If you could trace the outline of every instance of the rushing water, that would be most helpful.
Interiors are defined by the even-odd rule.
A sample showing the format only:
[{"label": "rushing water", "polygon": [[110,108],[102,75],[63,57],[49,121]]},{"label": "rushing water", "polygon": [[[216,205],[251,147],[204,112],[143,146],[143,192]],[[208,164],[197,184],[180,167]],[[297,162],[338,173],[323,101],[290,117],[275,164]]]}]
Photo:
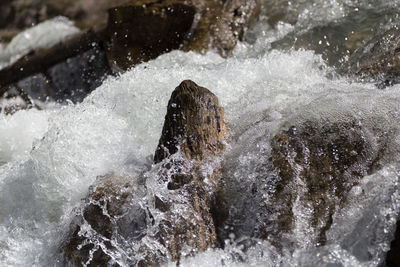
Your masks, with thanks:
[{"label": "rushing water", "polygon": [[[172,91],[182,80],[190,79],[214,92],[225,110],[226,119],[232,133],[232,141],[225,157],[224,179],[236,190],[232,192],[238,210],[248,210],[248,214],[265,199],[256,197],[246,200],[246,193],[254,183],[261,189],[264,196],[268,194],[267,180],[259,180],[263,165],[271,155],[270,138],[287,126],[307,120],[322,120],[340,121],[350,117],[357,118],[368,135],[367,140],[373,145],[375,138],[373,128],[377,125],[392,134],[390,154],[380,170],[365,177],[350,191],[348,204],[335,212],[332,226],[327,232],[326,246],[312,246],[309,227],[302,219],[307,211],[300,205],[293,207],[297,225],[290,237],[296,245],[292,248],[277,249],[267,241],[257,241],[244,251],[232,235],[224,249],[210,250],[184,260],[181,266],[375,266],[380,263],[389,247],[400,206],[400,194],[398,186],[400,171],[399,151],[400,139],[400,85],[378,91],[374,84],[360,84],[338,73],[349,54],[375,33],[389,28],[398,22],[398,1],[356,1],[312,1],[306,0],[292,1],[268,0],[258,23],[248,31],[244,42],[238,44],[232,57],[225,60],[212,51],[205,55],[173,51],[150,62],[142,64],[116,78],[110,77],[81,103],[74,105],[51,105],[45,110],[23,110],[11,116],[0,115],[0,266],[55,266],[60,258],[58,249],[76,209],[97,177],[113,171],[132,174],[142,172],[151,180],[152,157],[160,136],[168,100]],[[134,257],[127,250],[122,253],[128,255],[122,264],[129,265],[129,257]],[[49,31],[48,27],[42,27],[42,31]]]}]

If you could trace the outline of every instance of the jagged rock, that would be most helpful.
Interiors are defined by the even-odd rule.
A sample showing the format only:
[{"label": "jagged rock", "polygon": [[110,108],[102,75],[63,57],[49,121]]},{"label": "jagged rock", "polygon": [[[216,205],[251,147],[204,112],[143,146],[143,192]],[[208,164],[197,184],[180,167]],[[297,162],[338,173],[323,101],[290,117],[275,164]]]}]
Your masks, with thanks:
[{"label": "jagged rock", "polygon": [[219,155],[224,152],[224,144],[227,132],[223,119],[223,109],[219,107],[217,97],[207,89],[199,86],[191,81],[184,81],[173,92],[169,103],[161,138],[154,157],[156,165],[156,180],[150,185],[159,188],[156,194],[148,193],[147,211],[132,200],[142,198],[140,190],[131,190],[136,187],[128,178],[111,175],[101,178],[98,185],[89,193],[81,213],[72,225],[72,230],[66,242],[62,247],[66,260],[72,262],[78,267],[86,263],[92,266],[111,264],[118,265],[110,256],[116,251],[115,240],[119,239],[130,240],[136,248],[135,258],[127,262],[141,266],[157,266],[168,259],[179,262],[180,258],[213,247],[219,246],[217,239],[211,208],[214,200],[214,194],[221,178]]},{"label": "jagged rock", "polygon": [[224,1],[202,0],[192,0],[188,1],[178,0],[165,0],[161,1],[147,0],[141,0],[133,3],[110,9],[108,27],[110,44],[109,60],[118,68],[126,69],[138,63],[152,59],[165,52],[178,48],[187,51],[191,50],[203,53],[211,48],[216,48],[222,56],[228,57],[238,40],[242,38],[244,28],[250,26],[259,11],[260,5],[260,0],[247,0],[243,1],[235,0]]},{"label": "jagged rock", "polygon": [[400,82],[400,31],[397,26],[381,34],[376,36],[355,52],[349,59],[350,65],[350,72],[362,77],[360,78],[367,81],[377,81],[380,88],[383,88]]},{"label": "jagged rock", "polygon": [[[263,222],[256,230],[253,236],[269,240],[279,246],[285,236],[296,229],[308,233],[305,240],[301,240],[302,244],[294,244],[301,247],[325,245],[326,239],[325,233],[331,227],[333,214],[345,204],[348,193],[352,187],[358,183],[361,178],[379,168],[379,161],[383,155],[386,148],[384,141],[378,151],[369,144],[365,130],[355,121],[327,123],[308,121],[302,125],[289,127],[289,130],[277,134],[272,140],[272,153],[271,160],[279,178],[275,186],[275,190],[273,195],[274,203],[269,206],[265,206],[265,216],[261,216]],[[302,213],[301,218],[294,214],[296,210]]]}]

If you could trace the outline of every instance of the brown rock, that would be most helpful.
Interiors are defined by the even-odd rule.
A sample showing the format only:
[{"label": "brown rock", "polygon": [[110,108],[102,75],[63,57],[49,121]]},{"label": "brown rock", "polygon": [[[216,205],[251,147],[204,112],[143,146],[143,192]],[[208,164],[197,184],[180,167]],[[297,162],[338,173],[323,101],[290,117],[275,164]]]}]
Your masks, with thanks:
[{"label": "brown rock", "polygon": [[[324,245],[326,241],[325,233],[331,227],[333,213],[346,203],[348,193],[353,186],[357,184],[362,177],[380,167],[378,163],[386,148],[383,142],[378,153],[373,153],[371,148],[360,125],[356,121],[327,123],[318,123],[309,121],[300,126],[293,126],[277,135],[272,140],[272,162],[279,176],[274,195],[274,204],[265,207],[265,220],[255,232],[256,237],[268,239],[279,247],[283,236],[287,235],[296,228],[296,224],[309,234],[305,239],[297,242],[302,242],[299,247]],[[302,218],[298,218],[293,212],[301,208]],[[275,214],[274,219],[266,218],[268,214]],[[289,247],[292,240],[287,240]],[[295,222],[299,220],[303,222]]]},{"label": "brown rock", "polygon": [[217,97],[207,89],[199,86],[189,80],[182,82],[173,92],[168,104],[168,111],[166,116],[160,141],[155,153],[154,162],[158,163],[169,156],[177,152],[179,148],[187,160],[196,160],[200,161],[208,156],[221,154],[224,148],[224,143],[226,132],[226,127],[223,120],[223,109],[219,106]]},{"label": "brown rock", "polygon": [[[127,177],[110,174],[99,178],[96,187],[92,188],[89,193],[82,208],[82,213],[78,215],[73,223],[66,243],[61,247],[67,261],[71,262],[76,266],[101,266],[110,261],[110,252],[116,249],[111,241],[117,234],[128,240],[139,240],[143,237],[147,222],[147,218],[143,209],[137,204],[132,205],[133,197],[143,194],[132,181]],[[88,231],[84,225],[89,225],[91,229]]]},{"label": "brown rock", "polygon": [[212,48],[216,48],[223,57],[229,56],[236,44],[242,37],[244,29],[252,23],[259,11],[260,5],[260,0],[247,0],[243,1],[235,0],[224,1],[202,0],[165,0],[161,1],[141,0],[133,3],[110,9],[109,14],[109,37],[111,41],[109,59],[114,62],[117,67],[124,69],[131,67],[135,64],[152,59],[165,52],[178,48],[187,51],[191,50],[203,53]]},{"label": "brown rock", "polygon": [[[224,144],[227,132],[223,119],[223,109],[219,106],[217,97],[205,88],[198,86],[193,81],[184,81],[174,91],[168,104],[168,109],[162,134],[154,159],[156,163],[166,160],[163,165],[168,171],[160,175],[159,180],[161,185],[167,183],[167,188],[177,193],[181,198],[170,203],[170,207],[165,208],[165,205],[155,205],[159,210],[167,210],[164,214],[165,219],[160,222],[158,234],[154,237],[167,248],[173,261],[179,261],[183,247],[189,247],[189,254],[205,250],[210,247],[218,247],[218,243],[211,209],[214,199],[214,194],[221,178],[220,163],[215,161],[215,156],[221,155],[224,150]],[[206,171],[201,168],[207,165],[213,169]],[[174,158],[174,153],[179,153],[183,158]]]},{"label": "brown rock", "polygon": [[[154,159],[155,163],[160,163],[155,186],[160,187],[156,194],[148,196],[153,201],[148,205],[155,205],[145,212],[139,207],[132,204],[133,200],[140,191],[134,191],[135,186],[127,178],[111,175],[101,178],[97,186],[91,190],[80,215],[72,226],[71,235],[62,249],[66,259],[79,267],[88,262],[89,266],[103,265],[111,262],[110,251],[117,250],[111,241],[121,237],[139,246],[135,257],[137,261],[132,263],[141,266],[157,266],[167,259],[178,262],[183,255],[190,255],[219,245],[217,239],[211,208],[214,200],[214,195],[221,176],[219,155],[223,153],[227,133],[223,118],[223,109],[219,106],[217,97],[207,89],[199,86],[191,81],[184,81],[174,91],[168,104],[168,109],[162,134]],[[93,229],[89,233],[85,232],[86,227],[82,228],[86,223]],[[95,240],[104,240],[101,247]]]},{"label": "brown rock", "polygon": [[400,82],[400,31],[398,28],[394,28],[384,33],[377,36],[372,39],[354,53],[349,60],[351,72],[359,76],[363,79],[369,81],[373,80],[378,82],[378,86],[381,88]]}]

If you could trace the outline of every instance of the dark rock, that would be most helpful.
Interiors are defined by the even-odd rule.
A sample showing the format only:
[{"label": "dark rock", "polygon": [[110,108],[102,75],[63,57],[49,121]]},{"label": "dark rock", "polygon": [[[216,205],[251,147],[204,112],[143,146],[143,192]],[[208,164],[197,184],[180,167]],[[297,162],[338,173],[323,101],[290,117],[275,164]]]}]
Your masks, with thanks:
[{"label": "dark rock", "polygon": [[228,57],[238,40],[242,38],[244,28],[251,24],[259,11],[260,5],[260,0],[205,1],[199,0],[182,1],[178,0],[168,0],[160,1],[142,0],[133,3],[110,9],[108,26],[109,38],[111,42],[109,60],[119,68],[126,69],[138,63],[152,59],[167,51],[180,48],[185,51],[191,50],[203,53],[212,48],[216,48],[222,56]]},{"label": "dark rock", "polygon": [[41,101],[45,101],[53,96],[54,89],[50,84],[50,79],[48,78],[44,75],[40,73],[39,74],[28,77],[18,82],[16,85],[20,88],[33,99],[36,99]]},{"label": "dark rock", "polygon": [[[159,189],[155,195],[148,193],[151,200],[146,211],[132,199],[144,198],[131,188],[137,188],[128,178],[111,175],[101,178],[98,185],[89,193],[80,215],[76,218],[66,242],[62,247],[66,260],[80,266],[87,262],[91,266],[111,264],[118,265],[111,257],[113,251],[117,251],[116,245],[120,239],[128,240],[137,248],[134,259],[128,259],[129,264],[136,264],[140,266],[158,266],[168,259],[178,262],[183,255],[190,255],[219,245],[217,239],[211,208],[213,204],[215,192],[221,176],[220,163],[216,157],[222,154],[227,133],[223,118],[223,109],[219,107],[217,97],[206,88],[200,87],[191,81],[184,81],[174,91],[168,104],[168,109],[162,134],[154,159],[158,167],[155,184]],[[206,172],[202,167],[209,167]],[[87,230],[87,223],[91,230]]]},{"label": "dark rock", "polygon": [[[352,187],[358,183],[360,179],[380,167],[379,162],[386,148],[383,142],[378,152],[373,152],[374,150],[368,142],[367,133],[356,121],[327,123],[318,123],[309,121],[299,126],[293,126],[277,135],[272,140],[272,155],[271,159],[278,176],[273,196],[274,202],[272,206],[265,206],[265,214],[261,218],[262,222],[256,230],[253,236],[269,240],[279,247],[282,236],[294,230],[297,218],[293,213],[295,209],[307,210],[307,215],[303,214],[304,218],[300,219],[302,227],[309,227],[310,234],[301,246],[308,245],[320,246],[325,244],[326,240],[325,232],[331,227],[334,212],[346,203],[348,193]],[[276,215],[268,218],[272,214]]]},{"label": "dark rock", "polygon": [[396,27],[381,34],[376,36],[355,52],[349,59],[350,65],[350,72],[358,76],[365,81],[375,81],[378,83],[378,87],[383,88],[400,82],[400,30]]},{"label": "dark rock", "polygon": [[398,219],[396,226],[396,230],[394,238],[390,245],[390,249],[387,254],[386,257],[385,262],[387,267],[391,267],[400,266],[400,222]]},{"label": "dark rock", "polygon": [[[136,187],[129,178],[112,174],[103,177],[99,177],[97,185],[90,191],[82,208],[82,213],[75,218],[70,230],[67,242],[63,245],[62,249],[66,259],[71,262],[76,266],[102,266],[111,260],[110,252],[116,249],[114,245],[110,242],[113,237],[120,236],[131,242],[139,240],[143,237],[147,226],[147,217],[145,211],[141,208],[139,204],[132,201],[133,196],[140,196],[143,192],[133,189]],[[90,230],[87,230],[87,226],[90,226]]]},{"label": "dark rock", "polygon": [[15,9],[11,4],[12,1],[10,0],[5,0],[0,3],[0,28],[5,28],[11,19],[12,21],[15,15]]},{"label": "dark rock", "polygon": [[350,190],[365,176],[377,172],[384,162],[390,161],[392,133],[390,129],[382,129],[383,119],[377,119],[376,126],[351,115],[345,118],[311,119],[307,114],[306,119],[301,115],[283,124],[281,130],[274,132],[257,133],[255,141],[241,143],[238,150],[232,149],[225,159],[222,180],[223,185],[218,187],[216,205],[213,209],[219,212],[215,219],[220,242],[241,242],[252,238],[266,240],[278,249],[291,250],[325,245],[327,240],[326,233],[332,226],[334,215],[343,208],[349,205],[348,198]]},{"label": "dark rock", "polygon": [[[76,56],[68,57],[63,61],[49,66],[43,69],[37,68],[38,74],[32,68],[33,75],[27,77],[21,76],[21,79],[13,86],[20,89],[20,91],[29,96],[30,99],[44,101],[51,100],[61,102],[69,100],[75,103],[80,102],[92,91],[98,87],[108,75],[113,74],[108,64],[104,50],[99,45],[95,45],[90,49],[82,52]],[[13,68],[0,70],[0,77],[6,77],[0,81],[0,91],[8,91],[9,86],[5,80],[13,77],[5,76],[14,69]],[[33,67],[34,61],[31,61],[31,67]],[[17,81],[19,77],[15,77]]]},{"label": "dark rock", "polygon": [[174,49],[178,49],[189,33],[194,19],[195,13],[194,7],[178,3],[174,3],[167,5],[156,3],[152,3],[147,6],[137,3],[133,5],[128,5],[110,9],[108,26],[109,38],[111,40],[110,47],[109,58],[116,63],[119,68],[127,69],[135,64],[154,58],[163,53]]},{"label": "dark rock", "polygon": [[[102,84],[103,80],[112,73],[108,65],[105,53],[102,49],[96,47],[79,55],[68,59],[66,61],[53,66],[46,72],[49,79],[49,83],[53,90],[48,96],[57,101],[71,100],[73,102],[80,102],[92,91]],[[27,91],[30,96],[31,94]]]}]

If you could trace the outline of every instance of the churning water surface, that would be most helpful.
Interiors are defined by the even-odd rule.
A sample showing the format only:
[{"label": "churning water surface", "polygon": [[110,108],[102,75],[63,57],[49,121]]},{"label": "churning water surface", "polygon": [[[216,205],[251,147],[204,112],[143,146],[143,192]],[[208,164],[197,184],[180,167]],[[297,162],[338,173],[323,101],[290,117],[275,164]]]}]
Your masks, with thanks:
[{"label": "churning water surface", "polygon": [[[396,147],[400,145],[400,86],[379,90],[372,84],[358,83],[343,73],[343,63],[362,41],[396,24],[399,1],[365,1],[349,0],[311,1],[307,0],[291,1],[272,0],[267,2],[258,23],[248,31],[244,41],[238,44],[231,58],[224,59],[211,51],[205,55],[173,51],[147,63],[143,63],[118,77],[110,77],[80,104],[62,105],[52,104],[43,110],[22,110],[11,116],[0,115],[0,266],[55,266],[60,258],[59,246],[78,207],[97,177],[110,172],[148,172],[147,177],[151,179],[152,157],[160,136],[170,94],[182,80],[190,79],[216,93],[225,111],[226,120],[232,133],[232,141],[226,155],[224,178],[245,188],[235,194],[239,211],[248,189],[253,184],[266,191],[261,193],[268,196],[267,180],[257,180],[262,165],[271,155],[270,138],[287,126],[309,120],[342,121],[349,117],[356,118],[370,135],[366,137],[373,147],[375,138],[373,128],[378,124],[383,130],[393,133],[391,140],[392,153],[379,171],[363,178],[361,182],[350,191],[348,204],[335,212],[332,226],[327,232],[327,244],[317,247],[311,245],[312,231],[307,223],[307,207],[299,203],[292,208],[297,220],[292,236],[294,247],[277,249],[267,241],[258,241],[244,251],[233,237],[223,249],[210,250],[184,260],[181,266],[375,266],[382,261],[392,238],[400,205],[398,182],[400,173],[400,163]],[[129,266],[129,251],[122,245],[118,262]],[[266,199],[254,197],[246,207],[257,206]],[[49,29],[44,27],[30,34],[38,34]]]}]

